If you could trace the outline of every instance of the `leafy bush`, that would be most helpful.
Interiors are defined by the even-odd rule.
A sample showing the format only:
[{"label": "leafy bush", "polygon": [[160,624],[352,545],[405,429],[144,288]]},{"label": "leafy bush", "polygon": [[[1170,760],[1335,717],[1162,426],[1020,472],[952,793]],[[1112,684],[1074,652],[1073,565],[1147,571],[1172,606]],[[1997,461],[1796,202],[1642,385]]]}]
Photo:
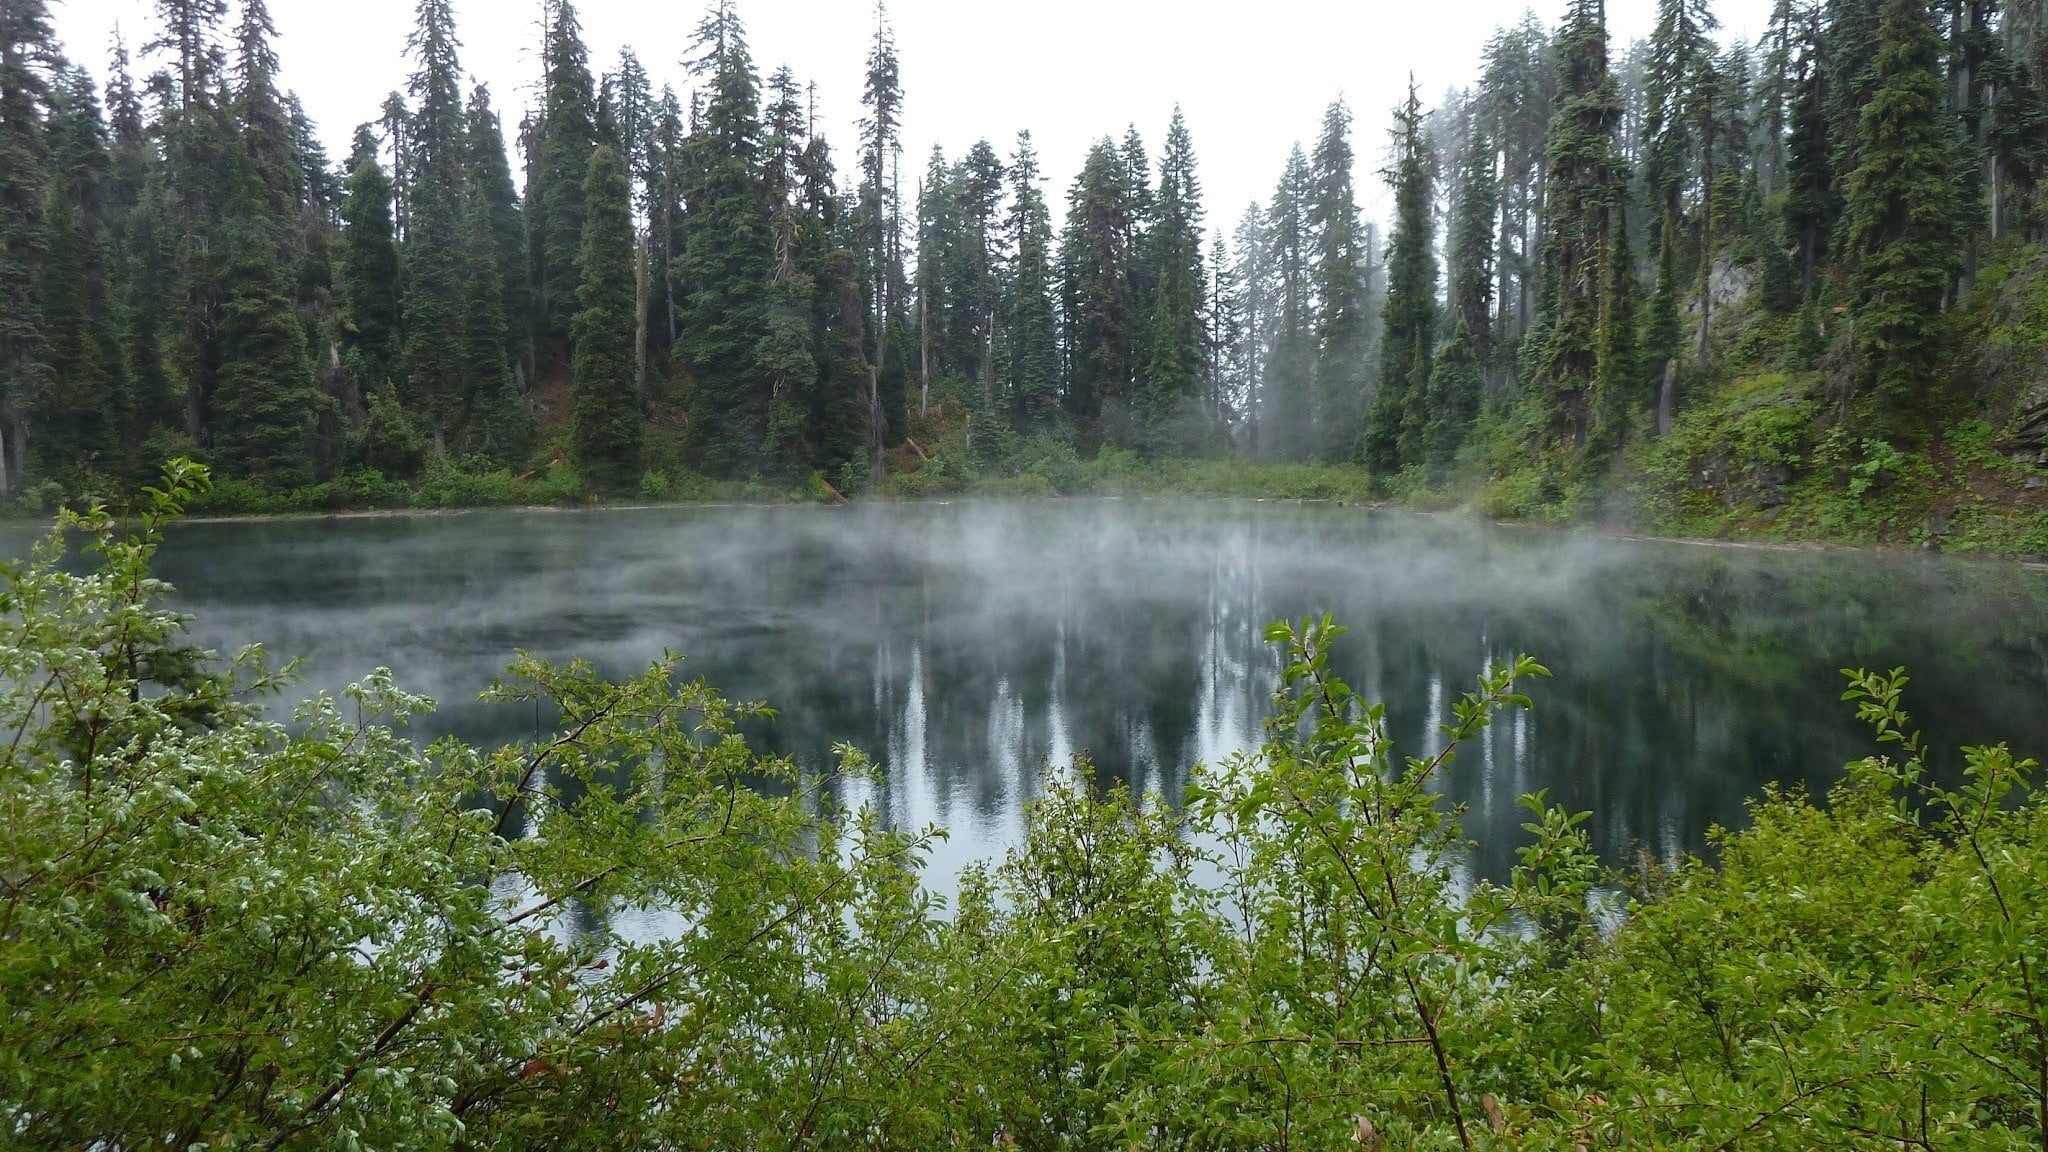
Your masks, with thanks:
[{"label": "leafy bush", "polygon": [[513,475],[509,468],[490,467],[487,462],[463,461],[436,455],[428,460],[412,500],[413,507],[424,509],[489,507],[509,506],[519,503]]}]

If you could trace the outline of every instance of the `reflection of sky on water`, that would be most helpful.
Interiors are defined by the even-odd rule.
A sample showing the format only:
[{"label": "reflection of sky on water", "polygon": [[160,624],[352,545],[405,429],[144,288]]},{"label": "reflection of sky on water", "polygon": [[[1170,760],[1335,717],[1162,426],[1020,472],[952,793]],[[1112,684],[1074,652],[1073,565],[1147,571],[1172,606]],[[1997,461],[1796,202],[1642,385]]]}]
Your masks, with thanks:
[{"label": "reflection of sky on water", "polygon": [[517,648],[561,659],[577,654],[623,676],[670,648],[733,697],[772,702],[781,716],[756,733],[766,745],[822,770],[835,740],[866,748],[886,769],[882,784],[846,783],[846,800],[876,805],[897,827],[948,826],[932,860],[940,875],[1013,844],[1043,768],[1090,752],[1101,776],[1177,795],[1192,762],[1218,762],[1255,743],[1281,664],[1262,632],[1269,621],[1328,610],[1350,626],[1336,664],[1360,693],[1388,702],[1392,731],[1410,754],[1432,753],[1451,704],[1488,662],[1527,650],[1558,673],[1535,691],[1536,713],[1507,717],[1458,761],[1446,789],[1467,806],[1479,872],[1500,875],[1520,838],[1517,798],[1533,789],[1594,815],[1591,832],[1609,854],[1641,846],[1667,855],[1702,845],[1709,825],[1741,821],[1743,800],[1771,781],[1823,788],[1842,761],[1870,750],[1839,698],[1841,666],[1911,666],[1915,711],[1938,743],[2009,740],[2024,754],[2048,752],[2048,575],[1919,557],[1773,553],[1621,542],[1330,507],[1084,502],[542,513],[183,526],[161,565],[209,645],[262,641],[276,654],[307,657],[308,688],[331,689],[380,665],[443,703],[438,726],[483,741],[532,736],[536,717],[474,699]]}]

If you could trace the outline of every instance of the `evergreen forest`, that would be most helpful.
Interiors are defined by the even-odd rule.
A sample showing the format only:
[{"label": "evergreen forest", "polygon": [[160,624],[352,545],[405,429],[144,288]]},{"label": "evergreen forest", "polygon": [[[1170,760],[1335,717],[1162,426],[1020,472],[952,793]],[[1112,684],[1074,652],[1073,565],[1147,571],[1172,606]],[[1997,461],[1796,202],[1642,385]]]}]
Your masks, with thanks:
[{"label": "evergreen forest", "polygon": [[[206,461],[218,482],[200,506],[227,511],[755,497],[1148,491],[1406,500],[1518,519],[1597,521],[1657,530],[2048,551],[2048,188],[2048,33],[2040,0],[1780,0],[1756,43],[1721,39],[1710,0],[1659,0],[1646,42],[1615,44],[1600,0],[1500,28],[1469,86],[1428,103],[1418,87],[1370,131],[1340,99],[1234,225],[1207,213],[1193,128],[1177,113],[1153,146],[1136,127],[1100,139],[1075,174],[1045,172],[1028,132],[951,155],[905,156],[901,71],[886,10],[877,9],[858,134],[836,155],[815,124],[816,91],[800,75],[756,63],[736,4],[715,0],[666,80],[626,49],[607,71],[590,60],[572,0],[547,0],[529,109],[468,83],[451,5],[423,0],[402,47],[413,70],[335,158],[279,77],[278,39],[264,0],[164,0],[136,59],[117,43],[101,84],[62,53],[44,0],[9,0],[0,34],[0,489],[31,509],[130,492],[174,456]],[[1391,219],[1365,220],[1361,179],[1384,180]]]}]

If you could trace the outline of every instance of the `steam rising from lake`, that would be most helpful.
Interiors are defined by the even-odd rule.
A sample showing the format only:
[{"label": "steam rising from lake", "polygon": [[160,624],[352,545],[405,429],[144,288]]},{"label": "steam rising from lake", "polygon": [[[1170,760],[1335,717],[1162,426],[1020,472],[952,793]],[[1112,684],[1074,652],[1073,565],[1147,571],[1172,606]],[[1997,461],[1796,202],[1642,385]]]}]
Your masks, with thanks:
[{"label": "steam rising from lake", "polygon": [[1840,702],[1842,666],[1911,666],[1915,712],[1939,744],[2010,742],[2024,755],[2048,754],[2048,574],[1926,558],[1727,550],[1488,527],[1403,514],[1272,504],[1076,502],[491,513],[454,516],[188,525],[175,532],[161,564],[206,644],[224,649],[259,640],[278,656],[307,658],[307,689],[332,689],[386,665],[404,687],[441,700],[440,727],[483,742],[531,736],[535,718],[475,697],[518,648],[627,675],[670,648],[732,697],[768,700],[781,716],[757,735],[767,746],[823,768],[835,740],[864,746],[887,768],[886,786],[853,794],[906,826],[951,826],[937,869],[996,855],[1013,840],[1044,768],[1089,750],[1102,775],[1177,796],[1194,761],[1217,761],[1255,743],[1281,666],[1262,629],[1276,620],[1329,610],[1354,629],[1339,648],[1338,668],[1365,695],[1387,700],[1394,733],[1410,754],[1430,753],[1450,704],[1488,662],[1528,651],[1558,674],[1534,690],[1536,713],[1508,719],[1458,760],[1447,791],[1467,806],[1479,871],[1501,873],[1519,842],[1517,796],[1535,790],[1596,815],[1591,828],[1603,851],[1698,849],[1710,824],[1741,822],[1743,800],[1771,780],[1819,790],[1871,746]]}]

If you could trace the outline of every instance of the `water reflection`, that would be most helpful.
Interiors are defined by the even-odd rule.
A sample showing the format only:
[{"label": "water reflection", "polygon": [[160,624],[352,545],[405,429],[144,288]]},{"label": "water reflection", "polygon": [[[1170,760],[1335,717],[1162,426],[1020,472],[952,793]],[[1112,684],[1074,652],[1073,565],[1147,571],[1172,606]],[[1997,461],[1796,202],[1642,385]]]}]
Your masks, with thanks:
[{"label": "water reflection", "polygon": [[933,864],[945,871],[1011,844],[1043,769],[1087,750],[1104,776],[1176,796],[1193,762],[1218,761],[1255,742],[1281,666],[1262,629],[1276,619],[1329,610],[1354,629],[1339,651],[1340,672],[1365,694],[1388,701],[1394,733],[1413,754],[1434,752],[1450,703],[1490,661],[1529,651],[1558,673],[1535,691],[1537,711],[1500,724],[1461,759],[1446,787],[1470,812],[1477,872],[1500,875],[1520,840],[1517,797],[1534,789],[1595,814],[1591,830],[1603,851],[1698,849],[1712,824],[1741,822],[1744,800],[1770,782],[1820,790],[1869,745],[1839,700],[1841,666],[1911,666],[1914,710],[1938,743],[2009,741],[2024,754],[2048,753],[2048,577],[2003,565],[1847,554],[1791,554],[1626,542],[1330,508],[1067,501],[1037,504],[546,513],[184,526],[165,550],[163,568],[207,643],[226,648],[251,640],[308,660],[309,688],[331,689],[381,665],[442,702],[441,728],[484,742],[532,735],[535,716],[475,699],[516,648],[591,661],[623,676],[670,648],[733,697],[769,700],[781,715],[757,734],[766,745],[822,769],[836,740],[867,748],[887,769],[882,786],[846,785],[904,827],[943,823],[954,831]]}]

